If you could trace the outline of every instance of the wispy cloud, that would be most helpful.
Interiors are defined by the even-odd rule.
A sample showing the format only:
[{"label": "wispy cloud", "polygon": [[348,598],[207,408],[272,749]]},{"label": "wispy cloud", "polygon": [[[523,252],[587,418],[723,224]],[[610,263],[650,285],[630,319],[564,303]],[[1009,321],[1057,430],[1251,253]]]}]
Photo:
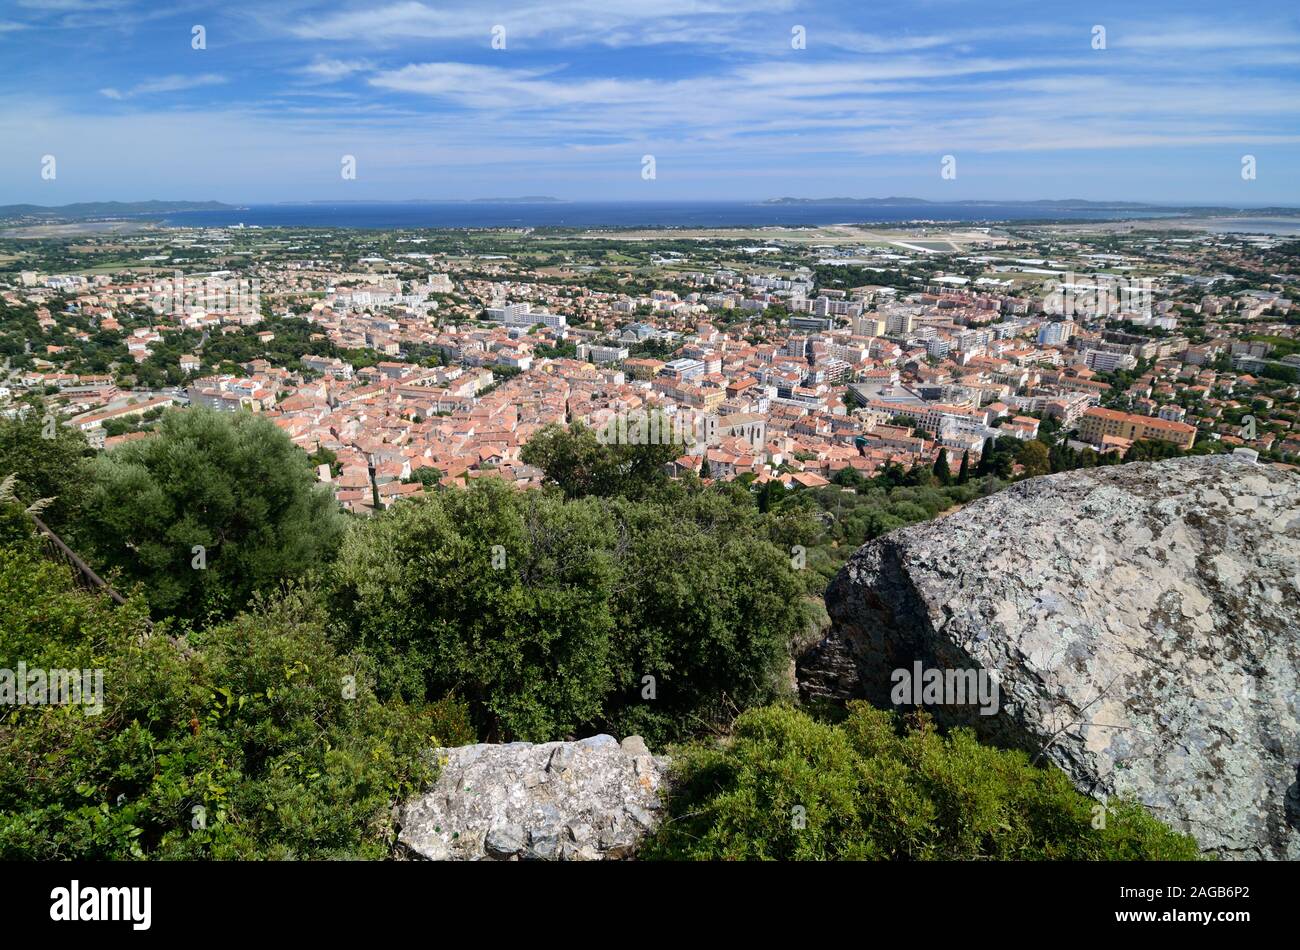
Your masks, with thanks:
[{"label": "wispy cloud", "polygon": [[411,0],[379,6],[360,6],[341,11],[304,14],[289,27],[292,34],[302,39],[344,41],[360,44],[389,45],[421,40],[474,40],[488,47],[494,27],[503,27],[507,41],[546,37],[551,45],[564,47],[587,44],[614,46],[654,45],[719,37],[718,25],[727,24],[731,35],[753,34],[753,17],[797,8],[793,0],[658,0],[652,4],[641,0],[570,0],[561,3],[544,0],[506,0],[487,9],[479,2],[451,2],[434,6]]},{"label": "wispy cloud", "polygon": [[380,73],[369,80],[371,85],[380,88],[441,98],[462,106],[484,109],[523,109],[583,105],[643,102],[663,95],[664,83],[647,80],[595,79],[587,80],[552,80],[544,77],[554,73],[554,69],[512,69],[461,63],[426,63],[406,66],[398,70]]},{"label": "wispy cloud", "polygon": [[149,22],[173,16],[197,5],[195,0],[179,0],[166,4],[142,3],[138,0],[17,0],[16,5],[32,21],[29,25],[45,29],[79,30],[84,29],[108,29],[117,32],[132,32]]},{"label": "wispy cloud", "polygon": [[17,6],[27,9],[44,12],[95,12],[107,9],[119,9],[129,5],[130,0],[17,0]]},{"label": "wispy cloud", "polygon": [[125,100],[147,95],[182,91],[204,86],[219,85],[227,81],[223,75],[212,73],[205,73],[197,75],[174,74],[145,81],[123,90],[111,87],[106,87],[99,90],[101,95],[114,100]]},{"label": "wispy cloud", "polygon": [[1217,52],[1246,49],[1270,49],[1300,46],[1300,34],[1293,26],[1283,23],[1268,24],[1258,23],[1247,27],[1191,21],[1135,24],[1112,31],[1107,40],[1114,48],[1158,51],[1198,51]]},{"label": "wispy cloud", "polygon": [[301,74],[313,80],[321,82],[336,82],[360,72],[369,70],[373,68],[373,64],[365,60],[349,60],[318,58],[317,60],[299,70]]}]

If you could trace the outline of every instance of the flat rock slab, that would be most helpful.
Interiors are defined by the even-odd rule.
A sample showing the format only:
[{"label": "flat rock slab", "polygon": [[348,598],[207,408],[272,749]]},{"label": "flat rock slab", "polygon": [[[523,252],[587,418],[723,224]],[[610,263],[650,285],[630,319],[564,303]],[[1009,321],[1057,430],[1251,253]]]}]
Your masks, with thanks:
[{"label": "flat rock slab", "polygon": [[482,744],[434,750],[441,769],[432,789],[405,804],[399,812],[399,846],[408,856],[432,860],[605,860],[631,858],[644,835],[659,823],[661,777],[667,762],[652,756],[640,736],[625,737],[622,743],[606,734],[573,742]]}]

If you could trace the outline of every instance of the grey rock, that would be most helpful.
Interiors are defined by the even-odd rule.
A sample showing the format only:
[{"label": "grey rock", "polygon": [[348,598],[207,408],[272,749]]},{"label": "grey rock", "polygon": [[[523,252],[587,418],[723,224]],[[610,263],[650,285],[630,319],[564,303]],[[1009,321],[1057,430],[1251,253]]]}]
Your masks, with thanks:
[{"label": "grey rock", "polygon": [[575,823],[570,822],[566,827],[569,837],[570,842],[575,843],[585,842],[594,838],[594,830],[592,826],[583,822]]},{"label": "grey rock", "polygon": [[523,849],[525,845],[525,832],[519,825],[511,824],[503,824],[491,828],[484,837],[484,849],[487,855],[494,858],[505,859],[518,855]]},{"label": "grey rock", "polygon": [[576,742],[486,744],[434,750],[441,771],[433,787],[399,807],[398,847],[402,856],[435,860],[609,860],[633,857],[642,838],[658,824],[661,782],[667,763],[651,755],[640,737],[629,737],[622,746],[611,736],[600,735]]},{"label": "grey rock", "polygon": [[1300,833],[1288,821],[1286,801],[1300,747],[1300,472],[1219,456],[1105,467],[1028,480],[931,522],[896,531],[861,548],[827,588],[832,627],[826,638],[798,659],[799,686],[804,699],[860,697],[890,708],[894,670],[913,668],[981,671],[998,683],[999,707],[991,716],[968,704],[928,707],[942,724],[971,726],[985,740],[1025,749],[1058,765],[1086,794],[1134,796],[1170,825],[1194,836],[1204,850],[1225,858],[1300,859]]},{"label": "grey rock", "polygon": [[648,830],[654,827],[657,823],[656,819],[645,809],[632,802],[624,806],[624,812],[642,827]]},{"label": "grey rock", "polygon": [[560,837],[558,832],[554,827],[536,830],[530,833],[528,857],[535,860],[557,860],[560,854]]},{"label": "grey rock", "polygon": [[636,735],[625,737],[620,744],[624,752],[635,757],[649,755],[650,753],[642,737]]},{"label": "grey rock", "polygon": [[574,744],[566,742],[558,745],[551,754],[547,766],[548,773],[562,773],[568,769],[574,760]]}]

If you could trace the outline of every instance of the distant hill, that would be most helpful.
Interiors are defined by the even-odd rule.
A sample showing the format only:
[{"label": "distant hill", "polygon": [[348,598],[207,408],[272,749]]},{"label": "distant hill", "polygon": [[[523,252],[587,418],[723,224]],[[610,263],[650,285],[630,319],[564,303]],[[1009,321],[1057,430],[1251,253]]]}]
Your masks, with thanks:
[{"label": "distant hill", "polygon": [[828,205],[916,207],[935,206],[951,207],[1038,208],[1053,210],[1078,210],[1123,212],[1142,211],[1172,214],[1202,214],[1206,215],[1239,214],[1255,216],[1273,214],[1294,215],[1299,208],[1280,206],[1247,207],[1223,205],[1179,205],[1121,201],[1099,201],[1080,199],[1002,200],[969,200],[935,201],[911,197],[862,198],[842,197],[818,198],[788,197],[770,198],[762,203],[769,205]]},{"label": "distant hill", "polygon": [[858,198],[844,197],[810,198],[781,197],[766,200],[764,204],[835,204],[889,206],[902,205],[928,205],[935,204],[963,206],[984,206],[988,205],[1005,206],[1103,209],[1143,209],[1161,207],[1138,202],[1104,202],[1076,199],[994,201],[990,200],[959,200],[938,202],[912,197]]},{"label": "distant hill", "polygon": [[519,197],[492,197],[471,199],[476,203],[497,203],[512,204],[535,203],[563,203],[563,199],[547,196],[523,196]]},{"label": "distant hill", "polygon": [[185,211],[233,210],[236,206],[214,201],[167,201],[152,200],[137,202],[96,202],[76,203],[60,206],[43,206],[31,204],[0,205],[0,218],[28,217],[35,216],[66,220],[73,220],[121,215],[164,214]]},{"label": "distant hill", "polygon": [[469,204],[476,203],[529,204],[566,203],[567,200],[548,196],[523,196],[515,197],[449,198],[375,199],[325,199],[306,201],[292,201],[276,202],[280,205],[411,205],[436,204]]}]

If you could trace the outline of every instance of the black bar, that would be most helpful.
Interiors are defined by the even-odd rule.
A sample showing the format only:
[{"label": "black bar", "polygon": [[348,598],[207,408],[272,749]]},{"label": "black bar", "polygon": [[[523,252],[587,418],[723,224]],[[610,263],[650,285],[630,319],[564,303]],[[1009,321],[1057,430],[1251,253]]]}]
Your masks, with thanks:
[{"label": "black bar", "polygon": [[[392,861],[372,863],[329,862],[284,864],[160,863],[0,864],[0,906],[7,937],[38,931],[141,937],[275,935],[337,939],[347,933],[397,936],[410,932],[436,944],[465,938],[495,942],[521,936],[566,933],[590,943],[664,939],[699,927],[702,936],[712,923],[733,938],[749,932],[769,940],[790,928],[820,942],[838,933],[863,944],[903,929],[915,940],[946,937],[987,941],[1039,936],[1138,933],[1183,938],[1197,931],[1224,942],[1253,931],[1275,933],[1293,920],[1295,866],[1284,863],[1136,863],[664,864],[629,862],[593,864],[495,863],[461,864]],[[93,887],[151,887],[149,930],[137,932],[130,921],[52,921],[52,891],[77,880],[82,893]],[[1133,913],[1152,916],[1149,920],[1119,918]]]}]

